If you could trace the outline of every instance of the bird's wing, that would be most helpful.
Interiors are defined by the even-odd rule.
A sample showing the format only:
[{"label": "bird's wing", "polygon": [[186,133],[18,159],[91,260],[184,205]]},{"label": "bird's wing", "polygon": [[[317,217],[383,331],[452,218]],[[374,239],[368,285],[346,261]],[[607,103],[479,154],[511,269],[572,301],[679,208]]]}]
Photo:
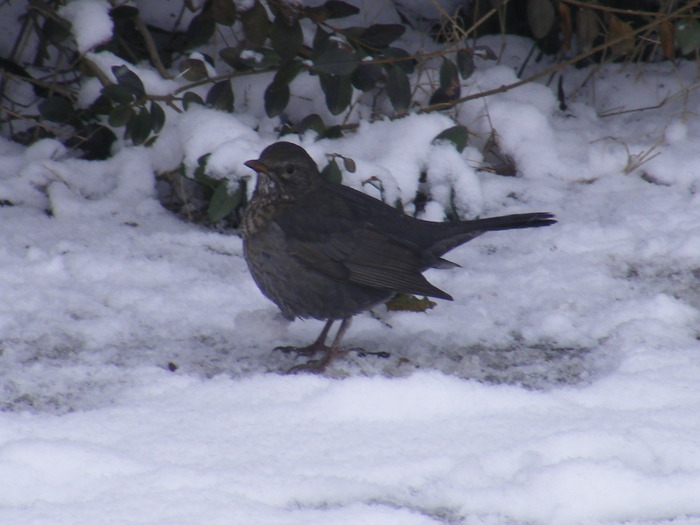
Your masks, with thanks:
[{"label": "bird's wing", "polygon": [[382,232],[370,224],[336,217],[319,218],[318,214],[299,213],[298,208],[291,221],[280,220],[280,226],[285,230],[288,251],[310,267],[334,279],[344,280],[365,286],[397,292],[425,295],[450,300],[451,296],[428,282],[420,271],[424,264],[421,250],[411,243]]}]

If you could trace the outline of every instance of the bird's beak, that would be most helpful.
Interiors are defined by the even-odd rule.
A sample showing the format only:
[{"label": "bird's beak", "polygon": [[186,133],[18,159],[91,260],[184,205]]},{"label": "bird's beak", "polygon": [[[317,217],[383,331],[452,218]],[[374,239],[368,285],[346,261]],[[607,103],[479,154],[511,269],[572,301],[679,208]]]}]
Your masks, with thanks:
[{"label": "bird's beak", "polygon": [[267,165],[259,159],[250,160],[243,163],[248,167],[252,169],[257,172],[267,173],[269,170]]}]

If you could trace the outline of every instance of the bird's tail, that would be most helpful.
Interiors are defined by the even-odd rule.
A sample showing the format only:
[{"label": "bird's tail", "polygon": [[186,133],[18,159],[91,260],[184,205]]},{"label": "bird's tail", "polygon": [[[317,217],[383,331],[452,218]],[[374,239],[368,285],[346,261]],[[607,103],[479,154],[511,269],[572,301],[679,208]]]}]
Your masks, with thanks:
[{"label": "bird's tail", "polygon": [[534,213],[516,214],[457,222],[452,224],[450,228],[444,228],[441,233],[440,238],[433,243],[431,250],[433,254],[439,256],[464,243],[488,231],[492,231],[549,226],[557,222],[553,214],[545,212],[536,212]]}]

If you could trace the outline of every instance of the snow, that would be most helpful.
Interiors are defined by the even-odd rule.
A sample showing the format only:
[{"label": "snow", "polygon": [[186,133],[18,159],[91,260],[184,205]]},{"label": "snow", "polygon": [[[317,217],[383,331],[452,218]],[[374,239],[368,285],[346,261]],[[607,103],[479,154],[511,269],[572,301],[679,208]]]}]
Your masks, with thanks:
[{"label": "snow", "polygon": [[79,52],[85,53],[112,38],[113,23],[109,15],[110,5],[106,0],[73,0],[59,10],[59,14],[71,23]]},{"label": "snow", "polygon": [[[171,113],[158,141],[150,149],[122,143],[107,161],[76,160],[57,140],[46,139],[24,148],[0,138],[0,459],[0,523],[33,525],[243,523],[270,524],[700,524],[700,204],[698,194],[698,93],[687,88],[697,81],[693,64],[682,63],[638,66],[609,65],[596,70],[597,82],[580,87],[590,70],[566,70],[569,110],[561,111],[551,88],[535,84],[466,104],[455,113],[420,115],[362,124],[342,139],[314,141],[313,135],[284,137],[302,144],[322,167],[334,152],[354,159],[357,172],[343,172],[344,183],[381,196],[366,180],[380,181],[386,201],[402,200],[407,210],[423,169],[432,198],[422,216],[439,221],[451,205],[450,187],[456,188],[455,204],[464,217],[551,210],[560,223],[544,229],[489,233],[449,254],[462,268],[426,271],[427,278],[456,298],[421,313],[378,310],[355,317],[346,344],[391,354],[388,358],[354,353],[334,364],[325,376],[283,375],[296,358],[271,350],[277,345],[310,343],[321,328],[317,321],[287,322],[257,290],[243,260],[240,238],[180,221],[158,204],[153,175],[184,164],[191,171],[208,152],[210,175],[235,181],[253,174],[242,164],[277,139],[273,121],[251,111],[228,114],[195,107],[182,114]],[[496,87],[515,79],[511,69],[530,44],[513,37],[501,66],[480,62],[474,77],[464,82],[463,93]],[[515,160],[518,178],[483,171],[480,147],[494,129],[501,151]],[[455,121],[470,126],[470,143],[461,154],[432,139]],[[149,76],[148,90],[165,94],[178,83]],[[261,92],[268,79],[259,76],[237,89]],[[107,72],[119,60],[100,52],[98,64]],[[647,150],[659,155],[636,163]],[[657,105],[655,110],[620,111]]]}]

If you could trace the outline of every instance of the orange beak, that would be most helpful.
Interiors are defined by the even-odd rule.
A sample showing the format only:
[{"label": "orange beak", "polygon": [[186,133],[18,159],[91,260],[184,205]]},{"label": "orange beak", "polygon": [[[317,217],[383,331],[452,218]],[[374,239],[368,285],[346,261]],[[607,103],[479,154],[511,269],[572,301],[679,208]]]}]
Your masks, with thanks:
[{"label": "orange beak", "polygon": [[248,167],[252,169],[257,172],[261,172],[265,173],[269,170],[268,169],[267,165],[263,162],[257,159],[253,160],[250,160],[245,162],[244,164]]}]

